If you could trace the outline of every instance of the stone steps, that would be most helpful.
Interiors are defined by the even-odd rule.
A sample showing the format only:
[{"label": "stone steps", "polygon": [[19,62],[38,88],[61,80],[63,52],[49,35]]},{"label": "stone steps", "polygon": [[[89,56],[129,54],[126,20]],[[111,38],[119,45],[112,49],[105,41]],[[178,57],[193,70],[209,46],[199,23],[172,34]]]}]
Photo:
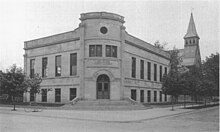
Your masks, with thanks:
[{"label": "stone steps", "polygon": [[141,104],[137,103],[133,104],[126,100],[81,100],[76,103],[77,104],[71,105],[72,104],[67,104],[61,107],[64,109],[68,109],[81,110],[142,110],[151,108],[152,107],[147,107]]}]

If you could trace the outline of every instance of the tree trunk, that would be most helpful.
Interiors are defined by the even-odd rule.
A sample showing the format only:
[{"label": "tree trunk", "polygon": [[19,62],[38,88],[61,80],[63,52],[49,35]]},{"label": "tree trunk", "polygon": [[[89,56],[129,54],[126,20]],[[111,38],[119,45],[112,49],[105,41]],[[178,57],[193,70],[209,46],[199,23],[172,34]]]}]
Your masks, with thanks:
[{"label": "tree trunk", "polygon": [[174,98],[173,100],[174,96],[172,95],[171,97],[172,109],[170,110],[174,111]]},{"label": "tree trunk", "polygon": [[16,97],[12,96],[13,107],[12,111],[16,111],[15,104],[15,98]]}]

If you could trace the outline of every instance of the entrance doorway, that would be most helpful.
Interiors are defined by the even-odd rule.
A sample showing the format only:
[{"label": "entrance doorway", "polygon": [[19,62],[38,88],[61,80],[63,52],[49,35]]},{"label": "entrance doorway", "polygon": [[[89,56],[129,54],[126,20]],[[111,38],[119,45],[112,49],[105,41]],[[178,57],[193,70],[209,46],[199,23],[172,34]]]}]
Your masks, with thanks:
[{"label": "entrance doorway", "polygon": [[97,99],[110,99],[110,80],[108,76],[103,74],[104,75],[100,75],[97,79]]}]

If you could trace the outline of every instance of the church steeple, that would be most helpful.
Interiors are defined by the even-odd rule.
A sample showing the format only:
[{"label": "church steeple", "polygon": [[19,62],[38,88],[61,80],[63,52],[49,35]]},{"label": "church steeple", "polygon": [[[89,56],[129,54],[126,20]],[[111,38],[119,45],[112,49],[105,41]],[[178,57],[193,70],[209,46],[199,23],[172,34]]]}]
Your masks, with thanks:
[{"label": "church steeple", "polygon": [[187,31],[186,35],[184,37],[185,42],[185,46],[187,46],[199,44],[199,39],[200,39],[197,33],[193,17],[193,16],[192,12],[191,15]]}]

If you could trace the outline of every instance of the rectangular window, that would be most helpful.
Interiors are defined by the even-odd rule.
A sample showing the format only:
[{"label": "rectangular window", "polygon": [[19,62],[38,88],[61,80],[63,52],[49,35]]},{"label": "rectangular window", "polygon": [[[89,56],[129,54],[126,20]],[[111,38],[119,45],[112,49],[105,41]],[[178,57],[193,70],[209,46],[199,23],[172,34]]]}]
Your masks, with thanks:
[{"label": "rectangular window", "polygon": [[102,57],[102,45],[90,45],[89,48],[89,57]]},{"label": "rectangular window", "polygon": [[74,54],[70,54],[70,75],[77,75],[77,53],[72,53]]},{"label": "rectangular window", "polygon": [[48,61],[47,63],[47,57],[43,58],[42,59],[42,77],[47,77],[47,65]]},{"label": "rectangular window", "polygon": [[132,57],[132,77],[135,78],[136,78],[136,58]]},{"label": "rectangular window", "polygon": [[96,56],[98,57],[102,57],[102,45],[96,45]]},{"label": "rectangular window", "polygon": [[33,78],[35,73],[34,72],[35,59],[31,59],[30,62],[30,78]]},{"label": "rectangular window", "polygon": [[148,62],[148,80],[151,80],[151,62]]},{"label": "rectangular window", "polygon": [[112,46],[112,57],[118,58],[117,57],[117,46]]},{"label": "rectangular window", "polygon": [[167,75],[167,67],[165,67],[165,75]]},{"label": "rectangular window", "polygon": [[151,91],[149,89],[147,92],[147,98],[148,102],[151,102]]},{"label": "rectangular window", "polygon": [[135,89],[131,89],[131,99],[135,100],[136,102],[136,90]]},{"label": "rectangular window", "polygon": [[30,91],[30,102],[33,102],[34,100],[34,93],[31,89]]},{"label": "rectangular window", "polygon": [[163,79],[162,74],[162,66],[160,66],[160,82],[162,82],[162,77]]},{"label": "rectangular window", "polygon": [[106,57],[113,57],[117,58],[117,46],[106,45]]},{"label": "rectangular window", "polygon": [[95,57],[95,45],[90,45],[89,48],[89,56],[91,57]]},{"label": "rectangular window", "polygon": [[62,89],[59,88],[55,89],[55,102],[61,102],[61,90]]},{"label": "rectangular window", "polygon": [[70,101],[74,99],[74,97],[75,99],[77,95],[77,91],[76,88],[70,88]]},{"label": "rectangular window", "polygon": [[154,91],[154,102],[157,102],[157,91]]},{"label": "rectangular window", "polygon": [[162,91],[160,91],[160,102],[162,102]]},{"label": "rectangular window", "polygon": [[55,58],[55,76],[61,76],[61,55],[57,56]]},{"label": "rectangular window", "polygon": [[42,102],[47,102],[47,89],[42,89]]},{"label": "rectangular window", "polygon": [[142,102],[143,104],[144,100],[144,90],[140,90],[140,102]]},{"label": "rectangular window", "polygon": [[140,78],[143,79],[144,79],[144,60],[140,60]]},{"label": "rectangular window", "polygon": [[110,45],[106,45],[106,57],[111,57],[111,46]]},{"label": "rectangular window", "polygon": [[157,64],[154,64],[154,81],[157,81]]}]

